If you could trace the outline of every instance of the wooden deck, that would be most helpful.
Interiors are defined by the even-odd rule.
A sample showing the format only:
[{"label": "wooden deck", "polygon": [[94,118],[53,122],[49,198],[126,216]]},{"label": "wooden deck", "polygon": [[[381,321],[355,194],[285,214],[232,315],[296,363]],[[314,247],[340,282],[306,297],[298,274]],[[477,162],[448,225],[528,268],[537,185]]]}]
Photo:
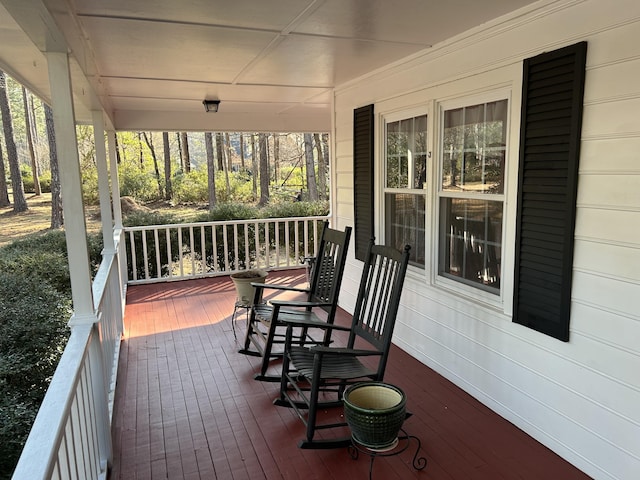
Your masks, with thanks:
[{"label": "wooden deck", "polygon": [[[244,314],[235,322],[239,340],[234,339],[231,322],[235,293],[228,277],[130,287],[127,294],[126,332],[121,351],[113,421],[114,458],[110,479],[138,479],[367,479],[369,472],[369,457],[351,458],[346,449],[326,450],[300,450],[296,444],[304,435],[303,424],[290,409],[273,406],[271,402],[277,395],[278,385],[252,380],[260,359],[237,353],[244,331]],[[425,470],[417,471],[411,465],[414,447],[397,456],[375,458],[372,478],[381,480],[396,479],[487,479],[569,480],[590,478],[440,376],[394,346],[384,381],[400,386],[408,395],[408,409],[414,414],[404,425],[408,433],[418,436],[423,444],[420,453],[428,462]],[[281,283],[304,284],[304,274],[298,270],[271,274],[269,280]],[[340,310],[338,323],[347,323],[348,315]],[[340,409],[332,409],[327,416],[340,416]]]}]

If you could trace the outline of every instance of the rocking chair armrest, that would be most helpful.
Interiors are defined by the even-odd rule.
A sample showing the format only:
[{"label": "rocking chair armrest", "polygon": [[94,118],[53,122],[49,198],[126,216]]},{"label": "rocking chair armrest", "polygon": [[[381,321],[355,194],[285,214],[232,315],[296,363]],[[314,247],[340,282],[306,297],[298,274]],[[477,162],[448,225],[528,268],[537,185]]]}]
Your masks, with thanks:
[{"label": "rocking chair armrest", "polygon": [[316,353],[335,355],[348,356],[369,356],[382,355],[382,352],[376,350],[358,349],[354,349],[343,347],[334,347],[319,345],[308,348],[311,352]]},{"label": "rocking chair armrest", "polygon": [[293,319],[290,317],[278,320],[289,328],[296,327],[307,327],[325,329],[337,330],[346,331],[351,331],[350,327],[343,326],[334,324],[330,324],[324,321],[313,320],[308,318]]},{"label": "rocking chair armrest", "polygon": [[251,282],[251,285],[256,288],[265,289],[269,289],[299,292],[306,293],[310,292],[308,288],[303,288],[291,286],[276,284],[271,284],[255,282]]},{"label": "rocking chair armrest", "polygon": [[270,303],[275,306],[286,307],[313,308],[311,307],[329,307],[334,304],[327,302],[317,302],[301,301],[279,300],[271,300]]}]

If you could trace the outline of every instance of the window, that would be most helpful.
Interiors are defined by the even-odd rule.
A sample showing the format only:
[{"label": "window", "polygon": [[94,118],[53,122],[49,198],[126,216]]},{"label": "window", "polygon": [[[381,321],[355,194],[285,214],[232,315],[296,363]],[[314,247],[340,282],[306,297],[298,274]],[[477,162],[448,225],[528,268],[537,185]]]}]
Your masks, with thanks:
[{"label": "window", "polygon": [[440,148],[439,213],[438,274],[443,276],[496,294],[500,293],[506,140],[508,104],[506,99],[443,110],[442,118],[442,135]]},{"label": "window", "polygon": [[386,123],[385,142],[385,184],[384,188],[385,226],[385,243],[401,250],[405,244],[411,245],[410,264],[425,269],[425,260],[426,178],[427,166],[427,115],[422,115],[414,117]]}]

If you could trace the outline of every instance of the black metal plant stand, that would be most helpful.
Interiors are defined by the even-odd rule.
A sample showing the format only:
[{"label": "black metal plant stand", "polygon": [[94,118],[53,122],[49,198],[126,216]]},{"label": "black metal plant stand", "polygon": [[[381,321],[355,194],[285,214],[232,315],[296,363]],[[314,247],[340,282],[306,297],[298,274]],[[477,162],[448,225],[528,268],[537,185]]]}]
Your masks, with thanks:
[{"label": "black metal plant stand", "polygon": [[238,309],[241,308],[246,310],[246,322],[248,326],[249,320],[249,311],[251,310],[252,306],[249,302],[237,301],[235,303],[233,314],[231,319],[233,335],[237,341],[237,337],[235,327],[236,314]]},{"label": "black metal plant stand", "polygon": [[413,466],[416,470],[421,470],[425,468],[427,464],[427,459],[423,456],[418,457],[421,446],[421,442],[419,438],[415,436],[407,434],[405,430],[401,428],[397,441],[390,449],[380,450],[368,448],[364,445],[360,444],[357,440],[352,437],[352,443],[348,447],[348,453],[354,460],[357,459],[360,453],[370,456],[369,475],[369,479],[372,480],[373,461],[378,457],[385,457],[399,455],[408,449],[414,439],[417,444],[412,462]]}]

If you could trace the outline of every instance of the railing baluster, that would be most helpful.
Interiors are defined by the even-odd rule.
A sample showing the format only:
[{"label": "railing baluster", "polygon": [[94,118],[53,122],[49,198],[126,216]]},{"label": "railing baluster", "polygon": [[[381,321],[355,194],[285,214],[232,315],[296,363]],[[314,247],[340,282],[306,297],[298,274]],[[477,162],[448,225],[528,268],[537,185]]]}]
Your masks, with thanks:
[{"label": "railing baluster", "polygon": [[269,234],[269,223],[265,222],[265,268],[267,268],[271,265],[270,259],[270,255]]},{"label": "railing baluster", "polygon": [[249,225],[246,223],[243,224],[244,228],[244,238],[245,254],[246,264],[248,268],[252,268],[252,262],[250,257],[249,240]]},{"label": "railing baluster", "polygon": [[239,246],[238,239],[238,224],[234,222],[233,226],[234,244],[234,264],[235,270],[240,270]]},{"label": "railing baluster", "polygon": [[289,220],[285,220],[285,231],[284,229],[285,236],[285,251],[286,265],[288,268],[291,264],[290,258],[290,254],[289,237],[290,237],[289,230]]},{"label": "railing baluster", "polygon": [[201,269],[203,273],[207,273],[207,268],[206,261],[207,257],[206,252],[206,239],[205,230],[206,230],[204,225],[200,225],[200,232],[201,250],[200,255],[201,253]]},{"label": "railing baluster", "polygon": [[182,236],[182,226],[178,226],[178,246],[179,266],[180,276],[183,277],[184,275],[183,247]]},{"label": "railing baluster", "polygon": [[165,230],[166,240],[167,255],[168,275],[170,279],[173,277],[173,272],[172,251],[172,247],[171,240],[170,229],[168,226]]},{"label": "railing baluster", "polygon": [[295,220],[294,229],[295,227],[294,234],[294,257],[297,263],[301,262],[300,254],[299,241],[299,226],[300,222],[297,220]]},{"label": "railing baluster", "polygon": [[160,254],[159,241],[158,228],[154,228],[153,230],[154,234],[154,242],[156,257],[156,269],[157,275],[156,273],[157,278],[161,278],[161,274],[162,270],[161,269]]},{"label": "railing baluster", "polygon": [[274,227],[274,231],[275,241],[274,239],[275,247],[275,267],[279,267],[280,265],[280,223],[276,220]]},{"label": "railing baluster", "polygon": [[227,228],[227,224],[223,224],[223,236],[224,256],[224,260],[225,270],[227,273],[230,269],[229,266],[228,247]]},{"label": "railing baluster", "polygon": [[133,279],[134,281],[138,279],[137,274],[137,258],[135,244],[135,231],[131,231],[129,239],[130,239],[131,265],[132,263]]},{"label": "railing baluster", "polygon": [[196,275],[195,260],[194,232],[193,225],[189,226],[189,248],[191,260],[191,272],[190,276],[192,276],[192,277]]},{"label": "railing baluster", "polygon": [[145,279],[149,279],[150,275],[149,274],[149,265],[147,259],[148,259],[147,236],[147,231],[146,229],[142,231],[142,239],[143,253],[144,265]]},{"label": "railing baluster", "polygon": [[215,224],[211,225],[212,237],[212,256],[214,264],[213,265],[213,271],[215,272],[219,272],[220,270],[220,266],[218,262],[217,243],[217,229]]}]

